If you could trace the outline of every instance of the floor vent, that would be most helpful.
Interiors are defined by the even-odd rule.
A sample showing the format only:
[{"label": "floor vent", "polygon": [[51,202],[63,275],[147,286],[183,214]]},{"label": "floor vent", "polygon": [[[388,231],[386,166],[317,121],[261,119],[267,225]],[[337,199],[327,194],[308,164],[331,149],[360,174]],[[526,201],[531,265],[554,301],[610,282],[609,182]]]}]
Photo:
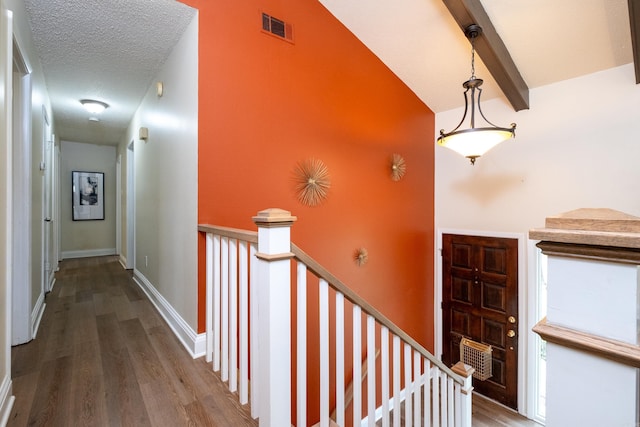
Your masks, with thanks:
[{"label": "floor vent", "polygon": [[273,35],[285,40],[289,41],[293,41],[293,34],[292,25],[281,20],[273,17],[265,13],[262,13],[262,29],[266,32]]}]

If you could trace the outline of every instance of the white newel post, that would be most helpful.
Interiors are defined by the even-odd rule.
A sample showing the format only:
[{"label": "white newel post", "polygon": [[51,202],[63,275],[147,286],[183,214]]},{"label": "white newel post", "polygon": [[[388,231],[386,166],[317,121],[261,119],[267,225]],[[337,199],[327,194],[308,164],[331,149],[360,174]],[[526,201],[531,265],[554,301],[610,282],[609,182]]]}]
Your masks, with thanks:
[{"label": "white newel post", "polygon": [[290,227],[296,219],[290,212],[275,208],[259,211],[253,219],[258,227],[258,283],[259,349],[260,353],[259,370],[261,376],[259,382],[260,392],[259,426],[276,427],[291,425],[291,310],[290,303],[291,288],[290,259],[293,255],[290,248]]},{"label": "white newel post", "polygon": [[452,371],[464,378],[464,384],[461,389],[460,410],[460,425],[463,427],[471,427],[472,423],[472,392],[473,388],[472,383],[472,376],[475,371],[474,368],[460,361],[452,367]]}]

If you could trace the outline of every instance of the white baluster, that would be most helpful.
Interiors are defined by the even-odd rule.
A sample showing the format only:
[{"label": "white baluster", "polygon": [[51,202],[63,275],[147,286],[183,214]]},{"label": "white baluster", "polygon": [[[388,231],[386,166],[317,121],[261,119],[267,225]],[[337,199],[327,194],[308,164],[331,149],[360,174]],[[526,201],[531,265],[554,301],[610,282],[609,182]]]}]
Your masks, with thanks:
[{"label": "white baluster", "polygon": [[393,338],[393,405],[393,423],[394,427],[400,427],[401,413],[401,402],[400,398],[401,388],[401,360],[400,351],[401,345],[399,337],[394,335]]},{"label": "white baluster", "polygon": [[213,248],[214,242],[213,244],[214,238],[212,233],[206,233],[206,312],[206,362],[211,364],[213,356],[213,294],[214,257]]},{"label": "white baluster", "polygon": [[433,421],[432,423],[433,427],[437,427],[441,425],[440,422],[440,373],[439,368],[433,366],[432,371],[432,376],[433,398],[432,402]]},{"label": "white baluster", "polygon": [[213,367],[215,372],[220,371],[221,367],[221,314],[221,273],[220,269],[221,265],[221,239],[219,235],[215,235],[214,238],[214,257],[213,261],[214,267],[213,302],[213,314],[214,354]]},{"label": "white baluster", "polygon": [[340,427],[344,427],[345,423],[345,356],[344,333],[344,297],[342,293],[338,292],[336,294],[336,307],[335,311],[336,315],[336,370],[336,422]]},{"label": "white baluster", "polygon": [[329,314],[328,291],[328,284],[325,279],[319,279],[319,322],[320,378],[320,427],[329,427]]},{"label": "white baluster", "polygon": [[360,307],[356,305],[353,308],[353,366],[352,389],[353,395],[352,403],[353,415],[353,425],[358,427],[361,423],[361,381],[362,377],[361,368],[362,363],[361,340],[361,311]]},{"label": "white baluster", "polygon": [[414,399],[414,425],[419,426],[421,425],[421,395],[420,391],[421,387],[421,357],[420,352],[414,351],[414,387],[413,391]]},{"label": "white baluster", "polygon": [[447,377],[447,413],[448,425],[454,426],[454,382],[451,377]]},{"label": "white baluster", "polygon": [[246,241],[240,241],[239,262],[240,266],[239,273],[239,295],[240,303],[239,308],[240,330],[240,370],[239,399],[241,404],[244,405],[248,403],[248,329],[249,322],[248,311],[248,275],[249,271],[248,258],[248,249]]},{"label": "white baluster", "polygon": [[412,354],[412,350],[410,346],[405,343],[404,348],[404,360],[405,382],[405,427],[412,427],[412,395],[413,391],[412,370],[412,360],[411,356]]},{"label": "white baluster", "polygon": [[237,337],[238,329],[237,325],[238,299],[238,276],[237,253],[237,243],[236,239],[230,239],[229,244],[229,325],[230,352],[229,359],[229,388],[232,393],[237,391],[237,347]]},{"label": "white baluster", "polygon": [[425,379],[423,392],[424,400],[424,425],[427,426],[433,425],[431,423],[431,370],[430,361],[425,359],[424,362],[424,377]]},{"label": "white baluster", "polygon": [[221,351],[221,378],[223,382],[228,381],[229,367],[229,257],[228,238],[223,237],[221,241],[221,266],[222,270],[221,275],[221,334],[222,338]]},{"label": "white baluster", "polygon": [[381,326],[381,386],[382,410],[382,427],[389,427],[390,423],[389,410],[389,332],[387,327]]},{"label": "white baluster", "polygon": [[306,412],[307,406],[307,268],[302,262],[298,262],[297,265],[297,375],[296,379],[297,389],[297,426],[305,426],[307,422],[307,416]]},{"label": "white baluster", "polygon": [[368,405],[367,418],[369,427],[375,427],[376,395],[376,359],[375,336],[375,318],[369,314],[367,317],[367,387],[368,393],[367,397],[368,401]]}]

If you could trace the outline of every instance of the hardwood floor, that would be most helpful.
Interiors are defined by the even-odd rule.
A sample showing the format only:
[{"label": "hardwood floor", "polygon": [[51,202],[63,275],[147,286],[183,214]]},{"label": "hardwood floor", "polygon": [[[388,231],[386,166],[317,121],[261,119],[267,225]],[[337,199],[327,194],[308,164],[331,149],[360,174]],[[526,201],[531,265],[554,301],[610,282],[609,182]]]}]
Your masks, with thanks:
[{"label": "hardwood floor", "polygon": [[[57,274],[55,287],[45,300],[47,305],[36,340],[12,349],[12,368],[13,390],[16,399],[8,426],[256,426],[257,422],[249,417],[249,407],[242,407],[203,358],[193,360],[133,280],[130,272],[124,270],[115,257],[97,257],[63,261]],[[528,427],[539,425],[490,401],[474,396],[473,427],[511,426]]]},{"label": "hardwood floor", "polygon": [[251,419],[247,407],[242,407],[203,358],[193,360],[132,279],[130,272],[125,271],[114,256],[62,261],[53,291],[46,298],[47,306],[35,341],[12,348],[12,368],[13,390],[16,399],[8,426],[256,426],[257,422]]}]

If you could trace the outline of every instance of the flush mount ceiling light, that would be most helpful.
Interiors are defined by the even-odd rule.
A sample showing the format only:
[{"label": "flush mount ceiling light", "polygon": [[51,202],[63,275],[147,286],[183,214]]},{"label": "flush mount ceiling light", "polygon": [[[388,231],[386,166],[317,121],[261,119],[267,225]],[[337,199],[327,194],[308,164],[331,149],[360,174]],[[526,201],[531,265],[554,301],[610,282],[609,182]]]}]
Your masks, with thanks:
[{"label": "flush mount ceiling light", "polygon": [[83,99],[79,101],[89,113],[94,114],[98,114],[102,113],[105,109],[109,107],[109,105],[103,102],[95,100],[87,99]]},{"label": "flush mount ceiling light", "polygon": [[[486,118],[481,109],[480,102],[482,79],[476,78],[475,73],[475,51],[474,40],[483,32],[480,26],[473,24],[465,28],[465,35],[470,40],[472,48],[471,65],[471,78],[463,83],[465,103],[465,108],[463,116],[458,126],[446,134],[442,129],[438,141],[439,145],[449,148],[470,159],[471,164],[475,164],[475,160],[484,154],[499,143],[515,136],[516,123],[512,123],[510,128],[496,126]],[[476,127],[476,106],[481,118],[490,126],[487,127]],[[469,129],[460,129],[467,117],[468,112],[470,117]],[[469,109],[469,98],[471,105]]]}]

